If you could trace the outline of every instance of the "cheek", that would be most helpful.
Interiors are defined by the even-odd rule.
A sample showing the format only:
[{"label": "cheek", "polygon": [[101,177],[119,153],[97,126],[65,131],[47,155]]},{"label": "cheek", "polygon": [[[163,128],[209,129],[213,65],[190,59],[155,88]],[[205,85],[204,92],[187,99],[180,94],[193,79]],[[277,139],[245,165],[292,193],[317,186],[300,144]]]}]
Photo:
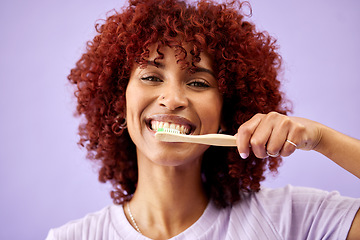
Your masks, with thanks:
[{"label": "cheek", "polygon": [[202,127],[206,129],[207,130],[214,132],[214,131],[218,131],[219,125],[220,127],[221,118],[222,102],[221,97],[216,95],[212,95],[205,99],[203,99],[199,105],[200,116],[201,116]]},{"label": "cheek", "polygon": [[130,134],[132,133],[141,132],[141,128],[144,127],[143,123],[144,118],[143,113],[144,115],[144,110],[148,108],[152,103],[151,94],[147,91],[138,86],[132,82],[130,82],[126,91],[126,112],[128,129]]},{"label": "cheek", "polygon": [[126,91],[126,114],[128,130],[130,135],[134,135],[132,133],[136,132],[135,129],[139,124],[140,117],[141,111],[141,105],[142,105],[140,96],[142,95],[140,94],[135,92],[134,89],[135,89],[132,83],[130,82]]},{"label": "cheek", "polygon": [[138,85],[135,80],[131,79],[130,80],[128,86],[126,90],[126,112],[128,117],[130,118],[134,115],[140,114],[144,99],[143,97],[144,95],[141,89]]}]

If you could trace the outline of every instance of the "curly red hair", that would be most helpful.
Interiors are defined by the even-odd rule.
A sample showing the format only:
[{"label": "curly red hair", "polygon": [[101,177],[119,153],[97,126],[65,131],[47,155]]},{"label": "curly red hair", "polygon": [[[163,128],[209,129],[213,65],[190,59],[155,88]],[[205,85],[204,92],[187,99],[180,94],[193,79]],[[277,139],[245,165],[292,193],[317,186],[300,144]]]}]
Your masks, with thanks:
[{"label": "curly red hair", "polygon": [[[195,4],[190,4],[177,0],[130,0],[129,5],[120,12],[115,11],[101,24],[96,25],[97,34],[92,41],[88,41],[86,51],[68,76],[69,81],[77,86],[75,94],[78,101],[77,112],[86,117],[86,122],[79,126],[80,144],[87,147],[88,158],[100,162],[99,181],[104,182],[110,181],[114,188],[111,195],[115,203],[120,204],[130,199],[135,190],[138,179],[136,149],[127,131],[116,131],[125,115],[125,92],[133,63],[145,63],[149,53],[149,47],[155,44],[170,46],[177,50],[179,62],[184,63],[187,53],[192,55],[192,65],[200,61],[200,53],[205,51],[211,55],[215,61],[213,66],[218,80],[220,90],[223,95],[223,123],[228,134],[235,134],[239,126],[257,113],[267,113],[274,111],[285,114],[289,110],[285,107],[278,74],[281,69],[281,58],[277,52],[276,41],[266,33],[257,31],[252,23],[245,20],[242,11],[243,3],[235,1],[231,3],[223,4],[202,0]],[[276,158],[258,159],[252,154],[245,160],[240,158],[236,148],[211,147],[204,153],[202,170],[204,185],[209,195],[220,206],[224,207],[239,200],[241,191],[259,191],[260,182],[265,179],[264,174],[267,169],[275,173],[281,161],[280,157]],[[193,48],[188,52],[183,48],[185,43]]]}]

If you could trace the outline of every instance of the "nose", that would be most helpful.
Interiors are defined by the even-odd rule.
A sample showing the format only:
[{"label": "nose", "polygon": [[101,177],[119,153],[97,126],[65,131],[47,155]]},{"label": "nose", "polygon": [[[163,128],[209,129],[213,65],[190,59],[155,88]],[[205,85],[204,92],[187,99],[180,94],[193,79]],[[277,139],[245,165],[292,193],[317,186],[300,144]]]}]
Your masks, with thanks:
[{"label": "nose", "polygon": [[178,110],[186,108],[188,105],[188,99],[184,90],[179,86],[175,86],[171,84],[169,84],[169,86],[163,88],[163,90],[159,96],[159,100],[160,106],[164,107],[172,111],[174,110]]}]

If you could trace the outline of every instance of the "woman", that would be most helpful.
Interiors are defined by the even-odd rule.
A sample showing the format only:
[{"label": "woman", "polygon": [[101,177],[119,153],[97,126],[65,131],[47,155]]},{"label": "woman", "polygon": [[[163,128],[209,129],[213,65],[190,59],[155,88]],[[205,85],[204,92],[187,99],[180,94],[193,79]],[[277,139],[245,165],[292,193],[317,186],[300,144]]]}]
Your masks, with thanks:
[{"label": "woman", "polygon": [[[312,189],[288,187],[272,190],[259,188],[266,170],[276,171],[281,161],[281,156],[289,156],[297,149],[318,151],[360,178],[360,142],[313,121],[300,118],[285,116],[288,112],[278,79],[281,63],[274,40],[266,34],[255,30],[254,25],[244,20],[237,2],[228,5],[202,1],[194,6],[175,0],[130,0],[129,7],[109,17],[104,24],[96,26],[99,33],[89,44],[87,49],[69,76],[69,80],[77,86],[78,113],[87,119],[80,127],[81,144],[87,148],[89,158],[100,162],[99,180],[103,182],[110,181],[114,187],[112,194],[114,205],[50,231],[47,239],[273,239],[358,239],[360,235],[360,200],[341,197],[336,194]],[[237,148],[228,148],[186,143],[167,143],[156,140],[154,136],[159,127],[178,128],[182,133],[197,135],[220,132],[236,136]]]}]

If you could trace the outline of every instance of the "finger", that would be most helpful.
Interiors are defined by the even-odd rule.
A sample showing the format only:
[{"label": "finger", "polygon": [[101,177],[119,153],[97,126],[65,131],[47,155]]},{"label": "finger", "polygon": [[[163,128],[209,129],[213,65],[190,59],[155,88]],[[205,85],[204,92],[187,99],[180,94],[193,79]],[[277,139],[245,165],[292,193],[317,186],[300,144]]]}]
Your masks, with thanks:
[{"label": "finger", "polygon": [[271,123],[263,119],[262,120],[253,134],[250,140],[250,144],[253,152],[257,158],[263,158],[268,157],[268,155],[266,150],[266,146],[269,139],[272,133],[273,128]]},{"label": "finger", "polygon": [[287,139],[285,142],[283,147],[280,153],[280,155],[285,157],[289,156],[295,152],[297,148],[297,145],[293,142]]},{"label": "finger", "polygon": [[264,158],[268,156],[272,156],[274,157],[278,155],[282,147],[287,134],[289,128],[289,124],[288,117],[283,115],[276,112],[270,112],[263,118],[252,137],[250,141],[251,143],[252,149],[255,155],[259,158]]},{"label": "finger", "polygon": [[299,149],[299,145],[302,141],[301,140],[298,136],[296,136],[293,134],[292,134],[288,136],[284,144],[284,146],[281,152],[281,155],[285,157],[286,157],[292,154],[297,150],[295,149]]},{"label": "finger", "polygon": [[302,139],[306,138],[305,135],[306,130],[304,126],[303,125],[298,123],[294,123],[291,127],[291,128],[288,135],[287,136],[283,147],[281,151],[281,155],[285,157],[286,157],[294,153],[297,148],[299,148],[299,145],[303,142]]},{"label": "finger", "polygon": [[279,126],[276,126],[273,130],[269,139],[266,145],[266,154],[272,157],[276,157],[280,155],[281,155],[284,144],[286,141],[288,130],[283,128]]},{"label": "finger", "polygon": [[239,127],[236,139],[237,143],[238,150],[242,158],[245,159],[249,156],[250,152],[250,147],[249,149],[250,144],[250,140],[254,132],[258,126],[264,116],[263,114],[256,114],[249,120],[244,123]]},{"label": "finger", "polygon": [[266,145],[266,150],[268,155],[271,156],[278,156],[280,155],[286,141],[287,137],[292,125],[292,123],[289,117],[282,115],[278,114],[276,117],[274,127],[270,137]]}]

